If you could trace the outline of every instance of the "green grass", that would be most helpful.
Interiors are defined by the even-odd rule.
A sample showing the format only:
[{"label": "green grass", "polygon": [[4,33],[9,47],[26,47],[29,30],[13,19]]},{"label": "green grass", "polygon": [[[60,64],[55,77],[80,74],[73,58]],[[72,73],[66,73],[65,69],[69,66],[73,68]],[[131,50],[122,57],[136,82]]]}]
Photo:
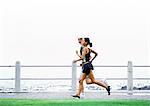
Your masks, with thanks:
[{"label": "green grass", "polygon": [[0,106],[150,106],[150,100],[42,100],[32,99],[34,100],[30,99],[0,99]]}]

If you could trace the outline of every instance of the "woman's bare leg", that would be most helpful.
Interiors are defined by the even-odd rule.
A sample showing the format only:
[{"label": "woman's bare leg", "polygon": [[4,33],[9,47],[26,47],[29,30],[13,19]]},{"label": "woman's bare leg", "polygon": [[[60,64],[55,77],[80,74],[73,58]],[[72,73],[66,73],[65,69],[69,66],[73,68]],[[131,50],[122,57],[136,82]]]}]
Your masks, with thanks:
[{"label": "woman's bare leg", "polygon": [[[89,77],[87,77],[86,80],[86,84],[93,84],[93,83]],[[105,82],[100,80],[101,82],[108,86],[109,85]]]},{"label": "woman's bare leg", "polygon": [[95,80],[92,70],[91,69],[89,76],[89,77],[93,83],[103,87],[107,89],[108,87],[108,85],[102,81]]},{"label": "woman's bare leg", "polygon": [[86,84],[93,84],[93,83],[90,78],[86,78]]},{"label": "woman's bare leg", "polygon": [[86,77],[86,74],[84,72],[81,76],[81,78],[79,82],[79,87],[78,91],[76,95],[79,96],[80,96],[80,95],[84,88],[83,86],[83,82]]},{"label": "woman's bare leg", "polygon": [[108,93],[109,96],[110,94],[110,86],[109,86],[105,83],[102,81],[95,80],[92,70],[91,69],[89,76],[89,77],[93,83],[94,83],[105,88],[106,88],[106,89]]},{"label": "woman's bare leg", "polygon": [[[82,93],[84,93],[84,86],[82,89]],[[80,75],[79,83],[80,83],[81,77]]]}]

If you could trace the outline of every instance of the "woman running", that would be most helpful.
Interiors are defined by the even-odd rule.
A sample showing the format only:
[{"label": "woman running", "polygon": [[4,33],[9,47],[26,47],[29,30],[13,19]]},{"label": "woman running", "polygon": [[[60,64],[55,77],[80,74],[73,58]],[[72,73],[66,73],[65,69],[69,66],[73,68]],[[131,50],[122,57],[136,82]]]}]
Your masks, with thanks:
[{"label": "woman running", "polygon": [[[76,52],[77,56],[80,58],[81,58],[83,47],[81,44],[81,43],[84,38],[78,38],[78,43],[81,45],[80,50],[80,55],[77,50]],[[86,80],[86,84],[92,84],[91,79],[90,81],[90,77],[89,79],[87,75]],[[82,95],[84,98],[84,87],[82,90]],[[79,81],[80,81],[82,74],[81,72],[81,75],[79,79]],[[81,67],[83,62],[80,64]],[[91,58],[91,57],[90,56],[90,58]]]},{"label": "woman running", "polygon": [[[81,45],[80,50],[80,55],[77,50],[76,52],[77,56],[80,58],[81,58],[83,47],[81,44],[81,43],[84,38],[78,38],[78,43]],[[92,82],[90,78],[89,79],[87,75],[86,80],[86,84],[92,84]],[[92,47],[92,43],[88,46]],[[97,55],[95,55],[94,57],[95,59]],[[90,57],[89,59],[90,61],[92,57]],[[82,66],[83,60],[82,63],[79,65]],[[108,84],[104,81],[104,82],[106,85]],[[90,38],[86,38],[84,39],[88,39]],[[92,51],[91,50],[91,52],[92,52]],[[94,53],[94,52],[93,51],[93,53]],[[84,91],[83,90],[83,92],[84,92]]]},{"label": "woman running", "polygon": [[[92,71],[93,69],[92,61],[96,58],[97,54],[96,52],[88,47],[88,45],[92,46],[92,43],[90,43],[90,39],[88,38],[84,38],[81,42],[81,43],[83,46],[82,54],[79,59],[73,61],[75,64],[77,61],[81,61],[81,60],[83,61],[82,68],[82,73],[79,83],[79,88],[77,93],[75,94],[77,95],[73,95],[73,97],[80,98],[80,95],[83,90],[84,86],[83,88],[83,82],[86,78],[88,76],[90,78],[91,82],[90,84],[96,84],[103,87],[107,90],[109,96],[110,94],[110,86],[109,86],[105,83],[104,82],[95,80],[94,76]],[[89,54],[93,53],[96,55],[91,59],[90,60],[91,56],[91,55]]]},{"label": "woman running", "polygon": [[[80,58],[81,58],[83,47],[81,44],[81,43],[84,38],[78,38],[78,43],[81,45],[80,50],[80,55],[77,50],[76,52],[77,56]],[[92,84],[91,79],[90,81],[90,77],[89,79],[87,75],[86,80],[86,84]],[[82,66],[83,60],[82,63],[79,65]],[[91,57],[90,58],[91,60]],[[81,73],[81,75],[82,75],[82,74]],[[83,92],[84,92],[84,91],[83,90]]]}]

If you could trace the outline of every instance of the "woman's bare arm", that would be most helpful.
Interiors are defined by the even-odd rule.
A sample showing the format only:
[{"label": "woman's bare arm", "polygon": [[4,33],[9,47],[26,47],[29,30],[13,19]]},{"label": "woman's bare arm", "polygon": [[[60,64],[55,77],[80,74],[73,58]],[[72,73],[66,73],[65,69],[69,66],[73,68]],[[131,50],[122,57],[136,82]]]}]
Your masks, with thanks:
[{"label": "woman's bare arm", "polygon": [[79,58],[81,58],[80,54],[79,56],[77,49],[76,52],[76,53]]},{"label": "woman's bare arm", "polygon": [[97,57],[98,53],[91,49],[90,50],[91,52],[95,54],[93,58],[92,57],[91,62]]},{"label": "woman's bare arm", "polygon": [[82,54],[79,59],[73,61],[75,64],[75,62],[83,60],[83,59],[85,56],[88,49],[89,48],[84,48],[82,52]]}]

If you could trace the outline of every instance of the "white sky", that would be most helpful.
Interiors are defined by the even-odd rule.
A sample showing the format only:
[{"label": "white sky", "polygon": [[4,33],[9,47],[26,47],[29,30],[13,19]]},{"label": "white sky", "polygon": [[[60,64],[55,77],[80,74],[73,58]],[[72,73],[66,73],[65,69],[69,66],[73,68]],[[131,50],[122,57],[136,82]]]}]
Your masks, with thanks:
[{"label": "white sky", "polygon": [[75,50],[80,47],[77,42],[77,37],[84,36],[89,36],[93,44],[93,49],[97,51],[99,55],[94,63],[97,64],[113,64],[120,65],[118,64],[126,65],[128,60],[132,60],[134,64],[146,65],[150,64],[150,4],[150,0],[1,0],[0,3],[0,64],[13,65],[18,59],[23,64],[70,64],[75,57]]}]

